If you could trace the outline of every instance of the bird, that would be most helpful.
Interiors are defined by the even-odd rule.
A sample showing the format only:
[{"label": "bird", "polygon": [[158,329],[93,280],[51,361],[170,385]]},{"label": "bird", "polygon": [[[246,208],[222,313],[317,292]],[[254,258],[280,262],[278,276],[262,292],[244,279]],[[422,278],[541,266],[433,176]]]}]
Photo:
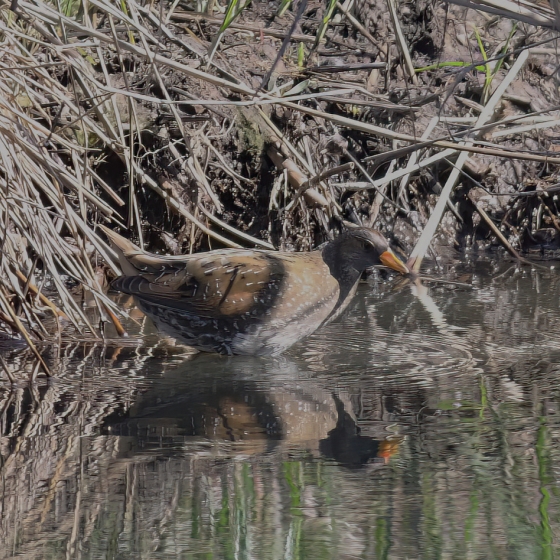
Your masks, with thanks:
[{"label": "bird", "polygon": [[336,319],[348,306],[356,292],[361,277],[366,268],[377,265],[384,265],[404,275],[410,270],[394,253],[385,237],[378,231],[363,226],[350,229],[311,252],[300,253],[250,249],[221,249],[180,256],[165,256],[149,253],[107,227],[100,226],[109,239],[118,257],[123,274],[112,282],[113,289],[133,296],[140,310],[150,317],[161,332],[201,351],[230,355],[278,355],[322,326]]}]

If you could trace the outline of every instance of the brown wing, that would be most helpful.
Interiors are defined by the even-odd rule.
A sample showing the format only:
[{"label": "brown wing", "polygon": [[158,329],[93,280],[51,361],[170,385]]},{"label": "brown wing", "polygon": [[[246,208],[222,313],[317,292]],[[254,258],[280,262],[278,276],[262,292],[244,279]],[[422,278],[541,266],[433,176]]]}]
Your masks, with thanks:
[{"label": "brown wing", "polygon": [[281,260],[273,253],[262,251],[225,250],[209,252],[190,256],[161,258],[145,254],[136,254],[132,258],[128,257],[130,263],[139,273],[135,276],[124,276],[116,280],[113,285],[116,289],[161,306],[195,312],[207,316],[228,316],[246,313],[274,298],[275,293],[279,291],[284,275],[284,267]]}]

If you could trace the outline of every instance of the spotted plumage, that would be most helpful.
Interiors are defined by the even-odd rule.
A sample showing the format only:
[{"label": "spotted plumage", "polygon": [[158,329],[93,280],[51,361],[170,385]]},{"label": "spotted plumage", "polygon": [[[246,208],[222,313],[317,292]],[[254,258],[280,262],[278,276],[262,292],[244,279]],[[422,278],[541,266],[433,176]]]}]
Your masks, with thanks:
[{"label": "spotted plumage", "polygon": [[361,274],[367,267],[382,263],[402,273],[408,272],[406,266],[392,253],[385,238],[375,230],[364,228],[350,230],[333,241],[310,253],[295,253],[254,250],[227,249],[192,255],[168,257],[146,253],[129,241],[107,228],[103,228],[117,252],[124,275],[114,281],[113,286],[116,290],[133,295],[142,311],[151,317],[160,330],[200,350],[231,354],[278,354],[336,317],[348,306],[356,290]]}]

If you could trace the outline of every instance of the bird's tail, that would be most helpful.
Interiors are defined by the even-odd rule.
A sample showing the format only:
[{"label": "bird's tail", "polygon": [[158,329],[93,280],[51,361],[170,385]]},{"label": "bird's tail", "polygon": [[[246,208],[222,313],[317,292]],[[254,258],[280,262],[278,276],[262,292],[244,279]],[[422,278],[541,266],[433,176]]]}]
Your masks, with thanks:
[{"label": "bird's tail", "polygon": [[120,265],[124,275],[129,276],[134,276],[140,273],[139,272],[138,268],[132,264],[136,259],[134,258],[145,255],[145,252],[141,250],[138,246],[110,229],[102,225],[97,226],[102,230],[109,239],[113,248],[117,254]]}]

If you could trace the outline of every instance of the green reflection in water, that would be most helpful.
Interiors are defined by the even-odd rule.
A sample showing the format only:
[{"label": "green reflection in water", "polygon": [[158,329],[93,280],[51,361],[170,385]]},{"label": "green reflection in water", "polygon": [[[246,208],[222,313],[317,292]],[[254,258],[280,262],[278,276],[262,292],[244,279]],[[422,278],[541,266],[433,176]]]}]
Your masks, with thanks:
[{"label": "green reflection in water", "polygon": [[387,520],[379,516],[376,521],[375,532],[375,546],[376,558],[383,560],[387,559],[389,551],[390,545],[388,526]]},{"label": "green reflection in water", "polygon": [[291,501],[292,515],[301,515],[301,510],[299,509],[301,505],[301,489],[300,485],[301,469],[301,462],[283,462],[284,476],[289,488],[289,492]]},{"label": "green reflection in water", "polygon": [[217,514],[217,525],[216,529],[218,541],[222,543],[224,558],[228,560],[235,558],[234,542],[230,538],[230,526],[231,516],[229,505],[229,495],[228,491],[227,480],[223,480],[221,485],[222,491],[221,506]]},{"label": "green reflection in water", "polygon": [[539,505],[542,551],[541,556],[542,560],[550,560],[554,557],[552,548],[553,536],[550,522],[549,511],[549,507],[551,498],[551,494],[548,487],[552,480],[550,473],[551,468],[549,451],[550,441],[545,417],[540,417],[537,435],[537,440],[535,448],[538,467],[538,476],[540,484],[539,490],[542,496]]},{"label": "green reflection in water", "polygon": [[466,545],[471,544],[474,540],[474,531],[475,521],[477,516],[479,512],[479,507],[480,503],[478,493],[479,493],[477,480],[475,475],[473,483],[473,488],[470,493],[469,498],[469,503],[470,505],[468,515],[465,524],[465,529],[464,538]]},{"label": "green reflection in water", "polygon": [[442,550],[442,541],[438,510],[436,503],[436,498],[434,474],[429,472],[423,472],[421,480],[421,490],[423,498],[422,511],[423,522],[422,523],[423,528],[424,546],[422,558],[429,559],[436,559],[441,558]]}]

